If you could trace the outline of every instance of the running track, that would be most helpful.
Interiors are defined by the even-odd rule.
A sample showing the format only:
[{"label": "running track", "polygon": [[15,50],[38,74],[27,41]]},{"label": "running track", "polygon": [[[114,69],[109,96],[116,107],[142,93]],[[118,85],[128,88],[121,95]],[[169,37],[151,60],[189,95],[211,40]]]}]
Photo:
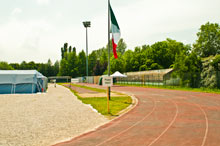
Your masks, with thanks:
[{"label": "running track", "polygon": [[[138,103],[136,107],[122,116],[99,128],[95,131],[84,134],[69,141],[57,144],[56,146],[220,146],[220,94],[215,94],[195,92],[182,91],[159,89],[136,87],[123,87],[117,86],[112,88],[112,90],[117,91],[124,92],[130,95],[134,95],[138,99]],[[86,85],[90,86],[102,88],[96,85]]]}]

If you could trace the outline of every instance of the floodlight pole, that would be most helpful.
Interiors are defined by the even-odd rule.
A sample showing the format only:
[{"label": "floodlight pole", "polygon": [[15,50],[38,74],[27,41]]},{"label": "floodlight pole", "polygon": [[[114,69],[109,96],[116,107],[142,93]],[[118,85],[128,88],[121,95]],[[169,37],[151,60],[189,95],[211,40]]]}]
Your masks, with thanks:
[{"label": "floodlight pole", "polygon": [[[87,27],[90,27],[91,26],[91,22],[90,21],[87,21],[83,22],[83,24],[86,29],[86,80],[87,78],[88,79],[88,35],[87,31]],[[87,82],[88,84],[88,80],[87,80]]]}]

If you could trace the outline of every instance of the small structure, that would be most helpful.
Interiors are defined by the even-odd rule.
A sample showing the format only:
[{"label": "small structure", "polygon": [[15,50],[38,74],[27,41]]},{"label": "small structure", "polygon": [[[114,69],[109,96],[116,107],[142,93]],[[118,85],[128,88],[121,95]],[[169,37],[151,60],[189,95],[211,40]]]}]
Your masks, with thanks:
[{"label": "small structure", "polygon": [[54,79],[56,82],[57,83],[67,83],[71,82],[71,76],[50,76],[52,77],[48,77],[48,82],[50,82],[54,83]]},{"label": "small structure", "polygon": [[0,70],[0,94],[13,94],[17,93],[21,94],[30,93],[45,92],[47,88],[47,78],[37,71],[35,70]]},{"label": "small structure", "polygon": [[170,82],[174,83],[174,82],[171,75],[173,71],[173,69],[162,69],[158,70],[150,70],[146,71],[130,72],[126,72],[127,78],[117,78],[117,82],[119,83],[134,84],[153,85],[166,85]]},{"label": "small structure", "polygon": [[127,75],[122,74],[118,71],[115,72],[115,73],[111,75],[111,77],[116,78],[123,77],[127,77]]}]

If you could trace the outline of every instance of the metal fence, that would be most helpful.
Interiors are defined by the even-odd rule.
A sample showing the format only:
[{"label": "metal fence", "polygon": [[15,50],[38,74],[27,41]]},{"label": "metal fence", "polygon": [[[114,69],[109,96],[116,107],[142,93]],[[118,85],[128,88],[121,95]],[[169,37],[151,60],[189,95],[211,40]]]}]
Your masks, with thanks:
[{"label": "metal fence", "polygon": [[136,75],[132,76],[128,76],[125,78],[118,78],[117,77],[116,82],[120,84],[133,85],[152,85],[156,86],[169,85],[177,85],[179,84],[177,79],[170,79],[165,81],[163,77],[159,74],[154,74],[150,75],[144,75],[140,76]]},{"label": "metal fence", "polygon": [[208,88],[216,88],[220,89],[220,73],[219,71],[217,72],[211,72],[202,74],[200,73],[196,73],[190,74],[192,73],[187,73],[183,74],[180,76],[173,74],[165,74],[167,75],[161,74],[156,74],[156,73],[149,75],[132,75],[128,76],[125,78],[117,78],[117,83],[121,84],[130,85],[138,85],[143,86],[147,85],[158,86],[179,86],[197,88],[203,87]]},{"label": "metal fence", "polygon": [[[128,75],[127,77],[123,78],[118,78],[114,79],[114,83],[124,84],[127,85],[152,86],[178,86],[187,87],[198,88],[202,87],[207,88],[216,88],[220,89],[220,73],[219,71],[211,72],[196,73],[190,74],[192,73],[186,73],[181,75],[176,75],[174,71],[174,73],[163,74],[159,73],[154,73],[146,75],[141,74],[137,75]],[[99,78],[102,76],[91,76],[87,77],[80,77],[78,78],[80,83],[85,82],[94,84],[98,84],[99,82]]]}]

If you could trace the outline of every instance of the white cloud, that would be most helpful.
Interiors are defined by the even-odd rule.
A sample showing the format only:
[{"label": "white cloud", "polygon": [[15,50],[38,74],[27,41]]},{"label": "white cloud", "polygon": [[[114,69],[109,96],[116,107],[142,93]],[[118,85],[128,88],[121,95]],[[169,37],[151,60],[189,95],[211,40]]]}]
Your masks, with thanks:
[{"label": "white cloud", "polygon": [[[9,60],[10,62],[13,60],[19,62],[23,61],[20,59],[23,58],[23,60],[31,61],[32,60],[41,60],[41,53],[43,54],[44,52],[47,53],[47,50],[44,51],[44,47],[45,45],[41,43],[42,39],[44,39],[44,35],[47,34],[51,27],[45,20],[40,20],[20,21],[15,19],[11,19],[9,22],[4,24],[0,25],[0,33],[0,42],[1,50],[5,50],[4,54],[0,54],[0,58],[3,60]],[[48,41],[51,38],[47,38]]]},{"label": "white cloud", "polygon": [[16,15],[22,13],[22,9],[18,8],[17,8],[13,9],[14,10],[10,13],[13,15]]},{"label": "white cloud", "polygon": [[[203,0],[183,0],[185,1],[179,0],[168,0],[164,1],[158,0],[150,0],[148,1],[140,1],[131,5],[124,7],[122,6],[114,9],[117,17],[119,21],[119,24],[122,30],[122,36],[131,48],[133,48],[138,45],[142,45],[148,43],[152,44],[157,41],[165,40],[168,37],[174,36],[173,39],[179,39],[173,35],[168,35],[175,33],[175,34],[190,30],[198,30],[200,26],[208,21],[213,20],[217,20],[214,22],[219,22],[217,13],[219,5],[216,6],[217,0],[213,0],[213,3],[209,1]],[[193,43],[195,38],[190,36],[196,36],[192,33],[189,37],[189,34],[194,32],[189,32],[187,36],[182,35],[181,40],[188,40],[188,43]]]},{"label": "white cloud", "polygon": [[[23,0],[23,6],[21,3],[23,10],[17,7],[10,12],[11,16],[9,19],[5,17],[0,25],[0,59],[10,62],[20,62],[24,60],[28,61],[45,62],[50,58],[53,62],[58,59],[60,59],[60,49],[66,41],[70,45],[76,47],[78,52],[85,48],[85,29],[81,23],[86,20],[91,20],[91,26],[88,30],[89,40],[89,54],[93,50],[99,49],[107,44],[107,2],[96,0],[97,1],[82,0],[84,1],[66,0],[65,3],[59,0],[54,1],[53,7],[48,7],[48,13],[44,11],[38,13],[39,8],[36,4],[47,5],[51,3],[51,0],[35,0],[36,3],[32,6],[26,5],[25,0]],[[196,38],[196,33],[201,25],[208,21],[212,22],[219,23],[220,4],[220,0],[165,0],[140,0],[136,1],[128,0],[131,2],[123,1],[112,1],[112,6],[122,32],[122,36],[127,44],[128,49],[132,49],[136,46],[155,43],[157,41],[165,40],[168,37],[188,44],[194,42]],[[28,12],[30,13],[24,13],[24,10]],[[61,3],[63,7],[59,7]]]},{"label": "white cloud", "polygon": [[45,5],[49,4],[50,0],[37,0],[37,3],[41,5]]}]

